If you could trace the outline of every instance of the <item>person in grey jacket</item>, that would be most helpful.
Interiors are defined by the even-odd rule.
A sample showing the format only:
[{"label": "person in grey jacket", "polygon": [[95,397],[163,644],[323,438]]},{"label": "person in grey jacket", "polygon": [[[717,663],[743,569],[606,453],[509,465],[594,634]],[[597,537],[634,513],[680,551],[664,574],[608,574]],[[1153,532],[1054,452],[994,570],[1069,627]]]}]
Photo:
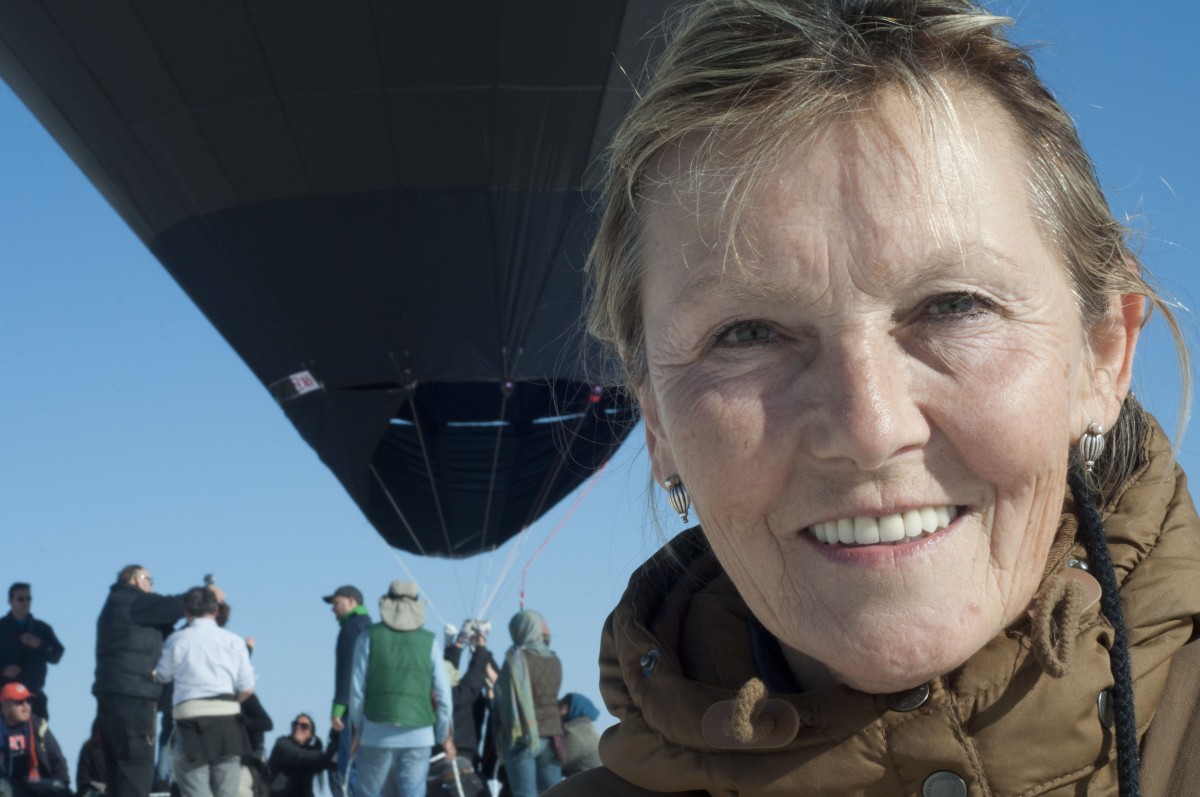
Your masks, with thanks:
[{"label": "person in grey jacket", "polygon": [[558,700],[563,729],[563,753],[562,768],[563,776],[567,777],[590,768],[602,766],[598,753],[599,735],[593,723],[599,716],[599,711],[587,697],[578,693],[568,693]]}]

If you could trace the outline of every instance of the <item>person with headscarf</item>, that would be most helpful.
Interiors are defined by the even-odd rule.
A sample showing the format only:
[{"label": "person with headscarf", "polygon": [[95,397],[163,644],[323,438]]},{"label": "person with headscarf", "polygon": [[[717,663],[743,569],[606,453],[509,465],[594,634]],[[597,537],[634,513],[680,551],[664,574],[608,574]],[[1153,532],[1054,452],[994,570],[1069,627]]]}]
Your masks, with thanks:
[{"label": "person with headscarf", "polygon": [[557,701],[562,679],[561,662],[549,647],[549,630],[545,620],[537,611],[524,610],[513,616],[508,626],[514,644],[507,653],[497,686],[496,704],[501,727],[497,742],[502,757],[513,797],[534,797],[562,780],[562,771],[555,737],[561,737],[562,727]]},{"label": "person with headscarf", "polygon": [[425,618],[424,604],[415,583],[395,580],[380,601],[380,621],[359,635],[356,643],[350,679],[349,725],[358,742],[355,797],[378,797],[390,772],[394,772],[394,788],[399,797],[424,797],[433,745],[441,741],[448,761],[457,758],[451,731],[452,703],[450,679],[443,661],[443,650],[436,635],[423,628]]},{"label": "person with headscarf", "polygon": [[599,711],[587,697],[578,693],[568,693],[559,700],[559,706],[563,730],[563,743],[562,772],[565,777],[602,765],[598,754],[599,736],[593,724],[599,716]]}]

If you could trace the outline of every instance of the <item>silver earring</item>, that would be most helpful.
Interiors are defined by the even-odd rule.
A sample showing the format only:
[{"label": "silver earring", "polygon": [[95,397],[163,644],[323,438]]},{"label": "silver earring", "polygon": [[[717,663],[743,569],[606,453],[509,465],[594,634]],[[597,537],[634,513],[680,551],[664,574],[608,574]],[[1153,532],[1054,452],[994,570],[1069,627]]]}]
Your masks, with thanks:
[{"label": "silver earring", "polygon": [[687,523],[690,504],[690,498],[686,488],[678,475],[673,475],[666,480],[663,485],[668,494],[668,500],[674,511],[678,513],[682,522]]},{"label": "silver earring", "polygon": [[1085,467],[1085,471],[1090,474],[1093,472],[1095,464],[1102,454],[1105,447],[1105,440],[1103,434],[1103,427],[1098,423],[1094,422],[1089,425],[1086,433],[1081,436],[1078,446],[1080,455]]}]

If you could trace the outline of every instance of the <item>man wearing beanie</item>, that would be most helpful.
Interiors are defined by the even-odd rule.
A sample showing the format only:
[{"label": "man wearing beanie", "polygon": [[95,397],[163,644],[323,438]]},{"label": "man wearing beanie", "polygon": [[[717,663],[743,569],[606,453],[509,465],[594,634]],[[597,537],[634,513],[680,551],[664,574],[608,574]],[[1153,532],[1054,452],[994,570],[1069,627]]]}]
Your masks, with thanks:
[{"label": "man wearing beanie", "polygon": [[449,761],[457,756],[450,733],[452,702],[449,679],[437,636],[424,628],[425,614],[416,583],[395,580],[380,601],[381,621],[359,636],[353,660],[349,710],[350,724],[359,739],[357,784],[354,797],[376,797],[383,789],[388,772],[395,770],[395,790],[402,797],[424,797],[433,744],[443,743]]}]

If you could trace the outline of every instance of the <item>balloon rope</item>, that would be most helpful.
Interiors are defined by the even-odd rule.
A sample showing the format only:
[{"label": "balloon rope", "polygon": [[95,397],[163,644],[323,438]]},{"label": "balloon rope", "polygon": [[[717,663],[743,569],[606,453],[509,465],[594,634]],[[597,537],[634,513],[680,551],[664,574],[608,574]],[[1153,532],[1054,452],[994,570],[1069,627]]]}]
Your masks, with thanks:
[{"label": "balloon rope", "polygon": [[597,482],[598,478],[607,466],[607,460],[601,467],[597,469],[589,479],[587,485],[548,536],[526,563],[522,572],[519,599],[519,605],[521,610],[525,609],[526,580],[527,574],[531,565],[568,521],[594,488]]},{"label": "balloon rope", "polygon": [[531,527],[527,524],[514,538],[514,543],[510,548],[493,587],[486,597],[481,606],[479,614],[480,618],[486,618],[492,604],[507,580],[515,563],[516,558],[529,533]]},{"label": "balloon rope", "polygon": [[414,424],[430,488],[434,501],[446,546],[447,555],[453,550],[451,545],[449,532],[437,488],[437,484],[432,469],[423,432],[423,428],[415,400],[411,399],[409,401],[411,407]]},{"label": "balloon rope", "polygon": [[426,555],[423,547],[413,529],[398,506],[384,482],[373,465],[371,465],[370,470],[384,493],[397,516],[403,524],[410,536],[420,555]]},{"label": "balloon rope", "polygon": [[[554,484],[566,462],[566,458],[571,454],[570,445],[566,439],[561,439],[559,446],[559,454],[554,467],[547,475],[543,481],[538,495],[525,522],[525,526],[530,526],[541,514]],[[569,433],[573,437],[578,437],[588,416],[588,411],[584,410]],[[566,432],[565,428],[561,431]]]},{"label": "balloon rope", "polygon": [[[498,425],[497,427],[485,508],[482,530],[481,548],[486,548],[487,538],[496,482],[497,468],[500,450],[503,437],[504,425]],[[504,421],[511,391],[503,391],[499,419]]]},{"label": "balloon rope", "polygon": [[[489,594],[489,585],[491,581],[493,567],[495,563],[495,556],[488,556],[483,558],[486,560],[486,574],[481,578],[476,578],[477,586],[476,591],[473,597],[478,600],[477,607],[473,616],[477,619],[486,619],[485,611],[485,607],[481,596]],[[477,576],[480,570],[477,568]]]}]

